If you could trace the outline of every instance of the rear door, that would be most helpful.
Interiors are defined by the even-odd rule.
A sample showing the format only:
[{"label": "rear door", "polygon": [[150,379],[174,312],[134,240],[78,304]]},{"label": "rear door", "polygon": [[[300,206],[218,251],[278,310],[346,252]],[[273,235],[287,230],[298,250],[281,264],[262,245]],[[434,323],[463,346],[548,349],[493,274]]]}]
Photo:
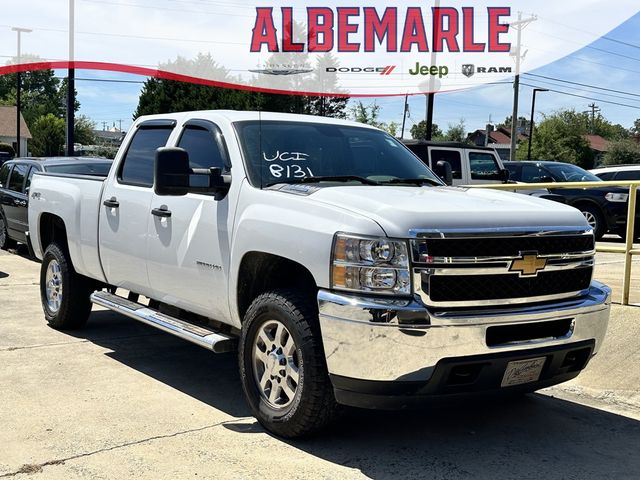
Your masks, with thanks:
[{"label": "rear door", "polygon": [[429,147],[430,168],[434,169],[439,161],[444,161],[449,163],[452,170],[453,184],[454,186],[468,184],[468,176],[462,160],[462,153],[461,149],[441,147]]},{"label": "rear door", "polygon": [[99,231],[100,257],[105,275],[110,284],[148,296],[151,292],[147,270],[147,243],[148,225],[152,218],[151,211],[151,201],[153,193],[153,175],[156,148],[165,146],[176,122],[172,120],[151,120],[139,124],[119,164],[116,172],[106,181],[100,207]]},{"label": "rear door", "polygon": [[13,168],[9,177],[8,188],[4,190],[3,207],[10,236],[21,242],[26,242],[26,237],[25,233],[28,229],[27,210],[27,200],[24,191],[25,180],[27,176],[30,165],[23,163],[16,163]]},{"label": "rear door", "polygon": [[[227,226],[231,215],[228,195],[218,199],[211,194],[190,193],[180,197],[152,195],[152,209],[163,209],[165,216],[153,216],[148,225],[148,270],[154,297],[158,300],[207,317],[222,320],[229,318],[228,303],[226,299],[227,286],[226,279],[228,272],[230,253],[230,233]],[[184,124],[176,145],[188,151],[191,168],[207,168],[216,167],[228,172],[231,166],[224,138],[218,126],[207,120],[191,119]]]}]

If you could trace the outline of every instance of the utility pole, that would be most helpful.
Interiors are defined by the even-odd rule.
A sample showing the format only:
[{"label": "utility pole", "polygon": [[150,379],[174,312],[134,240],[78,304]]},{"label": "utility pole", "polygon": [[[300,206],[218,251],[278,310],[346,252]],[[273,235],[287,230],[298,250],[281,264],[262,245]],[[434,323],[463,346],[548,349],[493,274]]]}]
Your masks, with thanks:
[{"label": "utility pole", "polygon": [[[71,63],[68,72],[68,81],[66,127],[67,156],[74,156],[74,146],[75,140],[74,136],[75,116],[75,70]],[[69,0],[69,62],[74,62],[75,57],[74,50],[75,9],[74,6],[74,0]]]},{"label": "utility pole", "polygon": [[103,126],[103,131],[106,131],[107,127],[106,129],[106,126],[108,122],[104,121],[102,122]]},{"label": "utility pole", "polygon": [[[21,157],[21,136],[20,132],[21,126],[21,73],[19,70],[16,74],[17,79],[16,92],[16,148],[15,152],[17,157]],[[33,30],[19,27],[13,27],[11,30],[17,32],[17,65],[21,65],[21,33],[29,33]]]},{"label": "utility pole", "polygon": [[517,129],[518,109],[519,95],[520,69],[521,61],[524,57],[521,52],[522,40],[522,30],[533,21],[537,20],[537,17],[533,16],[523,20],[522,17],[522,12],[518,12],[518,21],[510,23],[510,27],[517,30],[517,44],[515,53],[516,71],[514,82],[514,99],[512,116],[511,135],[510,160],[512,161],[516,159],[517,137]]},{"label": "utility pole", "polygon": [[590,114],[591,118],[590,127],[590,133],[593,135],[595,132],[595,123],[596,113],[598,113],[602,110],[594,103],[593,103],[589,105],[588,106],[590,110],[591,111],[588,111],[584,112]]},{"label": "utility pole", "polygon": [[124,120],[120,119],[118,120],[119,124],[119,130],[121,133],[122,129],[122,121]]},{"label": "utility pole", "polygon": [[405,95],[404,105],[403,116],[402,126],[400,139],[404,139],[404,134],[406,122],[406,119],[409,112],[408,99],[408,95],[409,94]]},{"label": "utility pole", "polygon": [[[425,139],[428,141],[432,140],[433,126],[433,115],[435,95],[435,80],[433,75],[430,75],[428,92],[426,96],[426,119]],[[430,61],[430,65],[436,65],[436,56],[435,49],[432,49]],[[440,6],[440,0],[436,0],[433,7],[437,10]]]}]

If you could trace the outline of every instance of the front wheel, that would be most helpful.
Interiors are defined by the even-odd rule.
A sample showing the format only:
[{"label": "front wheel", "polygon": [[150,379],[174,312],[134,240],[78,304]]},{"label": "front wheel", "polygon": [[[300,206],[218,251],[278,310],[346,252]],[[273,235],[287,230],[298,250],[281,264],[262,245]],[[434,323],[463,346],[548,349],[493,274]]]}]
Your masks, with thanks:
[{"label": "front wheel", "polygon": [[41,266],[40,281],[41,300],[46,320],[52,328],[63,330],[71,330],[81,328],[87,321],[91,311],[90,295],[93,289],[90,280],[76,273],[66,250],[57,244],[52,243],[46,249]]},{"label": "front wheel", "polygon": [[16,246],[16,242],[9,237],[8,229],[6,219],[2,211],[0,211],[0,249],[5,249],[12,248]]},{"label": "front wheel", "polygon": [[584,216],[590,226],[593,228],[595,239],[599,240],[603,237],[606,232],[604,218],[601,212],[597,207],[590,205],[582,205],[578,207],[581,212]]},{"label": "front wheel", "polygon": [[282,437],[301,437],[318,431],[330,422],[337,410],[337,406],[327,371],[321,339],[317,313],[314,302],[306,296],[293,290],[281,290],[262,294],[255,299],[246,313],[240,342],[239,359],[241,378],[247,400],[255,416],[266,429]]}]

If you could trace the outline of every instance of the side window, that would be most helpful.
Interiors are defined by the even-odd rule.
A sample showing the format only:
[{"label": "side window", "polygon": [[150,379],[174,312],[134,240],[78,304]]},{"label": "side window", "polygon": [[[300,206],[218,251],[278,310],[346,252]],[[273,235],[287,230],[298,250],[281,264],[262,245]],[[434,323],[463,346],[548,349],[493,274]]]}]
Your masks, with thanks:
[{"label": "side window", "polygon": [[153,176],[155,155],[157,148],[166,146],[167,141],[172,131],[172,128],[146,128],[142,127],[135,134],[128,148],[122,163],[118,177],[122,183],[140,186],[149,187],[153,186]]},{"label": "side window", "polygon": [[618,171],[615,177],[615,180],[640,180],[640,170],[626,170],[624,171]]},{"label": "side window", "polygon": [[546,171],[537,166],[531,165],[524,165],[522,169],[522,176],[521,181],[527,183],[541,183],[544,177],[548,177],[549,175]]},{"label": "side window", "polygon": [[25,185],[25,193],[30,186],[33,175],[39,171],[38,167],[32,166],[29,171]]},{"label": "side window", "polygon": [[213,133],[203,128],[191,126],[187,126],[182,133],[178,146],[186,150],[189,154],[190,168],[204,168],[217,167],[225,169],[225,156],[221,149],[219,144]]},{"label": "side window", "polygon": [[7,188],[8,186],[8,182],[9,174],[11,166],[8,164],[4,164],[0,169],[0,188]]},{"label": "side window", "polygon": [[499,167],[493,154],[481,152],[469,152],[469,158],[471,177],[472,180],[500,180]]},{"label": "side window", "polygon": [[510,173],[510,180],[519,181],[521,181],[520,175],[521,171],[521,167],[518,166],[513,164],[509,164],[505,165],[505,167]]},{"label": "side window", "polygon": [[461,179],[462,177],[461,156],[459,151],[453,150],[438,150],[434,149],[430,151],[431,155],[431,165],[434,169],[439,161],[447,161],[451,166],[452,171],[453,179]]},{"label": "side window", "polygon": [[18,192],[22,192],[25,177],[27,173],[28,166],[23,164],[16,164],[13,169],[10,176],[9,183],[9,189]]},{"label": "side window", "polygon": [[606,181],[611,180],[613,179],[616,172],[605,172],[603,173],[596,173],[596,177],[597,175],[601,180]]}]

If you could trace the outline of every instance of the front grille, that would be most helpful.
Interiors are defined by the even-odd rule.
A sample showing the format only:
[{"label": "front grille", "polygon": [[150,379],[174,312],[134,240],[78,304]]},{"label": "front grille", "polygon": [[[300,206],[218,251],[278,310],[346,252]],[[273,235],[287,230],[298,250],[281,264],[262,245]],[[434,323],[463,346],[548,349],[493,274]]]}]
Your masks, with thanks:
[{"label": "front grille", "polygon": [[452,238],[432,238],[415,240],[413,246],[414,261],[421,262],[425,256],[438,257],[472,257],[519,256],[521,252],[536,251],[540,255],[564,254],[568,253],[593,251],[595,247],[593,235],[564,235],[560,236],[502,237]]},{"label": "front grille", "polygon": [[578,228],[571,231],[512,232],[481,232],[476,234],[455,232],[431,232],[412,240],[412,256],[414,272],[414,288],[427,305],[442,307],[466,307],[515,304],[520,304],[567,298],[588,290],[592,278],[595,243],[591,231],[582,231]]},{"label": "front grille", "polygon": [[451,302],[493,300],[504,300],[554,295],[577,292],[587,289],[590,285],[592,274],[592,267],[567,270],[541,272],[535,277],[520,277],[516,274],[492,275],[430,275],[422,274],[422,292],[428,292],[429,299],[433,302]]}]

